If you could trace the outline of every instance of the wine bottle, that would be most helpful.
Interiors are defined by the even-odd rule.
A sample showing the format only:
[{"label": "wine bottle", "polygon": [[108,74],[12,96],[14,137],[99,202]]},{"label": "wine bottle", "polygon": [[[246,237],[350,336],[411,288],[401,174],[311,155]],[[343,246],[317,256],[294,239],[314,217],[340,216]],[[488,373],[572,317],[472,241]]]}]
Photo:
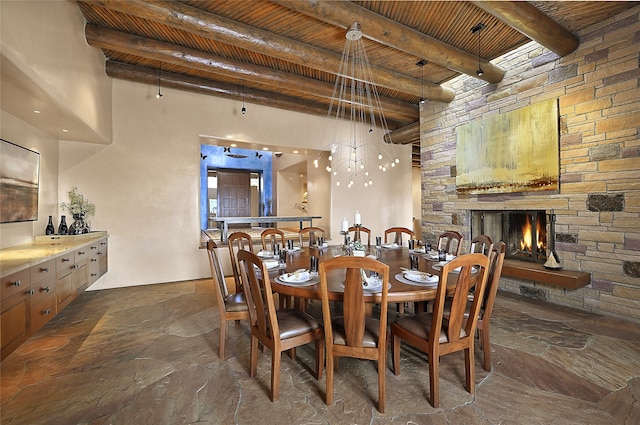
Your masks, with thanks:
[{"label": "wine bottle", "polygon": [[68,229],[68,227],[66,221],[66,216],[64,215],[62,215],[60,224],[58,228],[58,234],[61,235],[67,235]]},{"label": "wine bottle", "polygon": [[54,235],[55,233],[55,228],[53,224],[52,216],[49,216],[48,223],[46,227],[45,234],[48,235]]}]

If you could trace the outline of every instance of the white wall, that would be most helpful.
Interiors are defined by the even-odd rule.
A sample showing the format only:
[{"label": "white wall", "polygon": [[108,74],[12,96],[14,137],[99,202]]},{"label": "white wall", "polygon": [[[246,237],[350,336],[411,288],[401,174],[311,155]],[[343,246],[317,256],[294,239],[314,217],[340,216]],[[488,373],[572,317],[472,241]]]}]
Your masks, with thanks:
[{"label": "white wall", "polygon": [[[109,273],[98,282],[93,289],[200,278],[210,274],[204,253],[198,248],[200,239],[198,210],[199,200],[199,147],[201,134],[222,136],[231,135],[236,139],[287,147],[318,148],[328,144],[323,138],[326,118],[250,105],[246,115],[239,114],[238,102],[163,88],[164,97],[159,100],[155,98],[155,87],[119,80],[113,83],[113,109],[114,125],[113,144],[106,146],[61,142],[59,183],[61,192],[76,184],[96,206],[97,212],[92,224],[95,230],[106,230],[110,233]],[[345,213],[352,217],[357,205],[362,211],[364,220],[377,229],[400,223],[411,224],[411,173],[408,167],[404,172],[400,168],[394,179],[382,180],[369,190],[332,190],[331,226],[339,231],[339,221]],[[313,174],[327,171],[311,167],[307,168],[309,182],[323,180]],[[309,186],[310,203],[315,189],[327,191],[328,185],[319,182],[318,187]],[[329,214],[329,205],[315,206]]]},{"label": "white wall", "polygon": [[49,215],[53,215],[57,223],[59,223],[58,202],[58,194],[57,190],[58,184],[58,141],[16,117],[4,111],[0,111],[0,134],[2,138],[16,144],[40,153],[40,168],[38,214],[38,220],[34,221],[0,224],[0,248],[18,245],[25,243],[32,242],[34,235],[40,235],[44,234]]},{"label": "white wall", "polygon": [[[48,215],[60,216],[56,208],[75,184],[96,207],[96,215],[91,220],[93,230],[106,230],[110,233],[109,272],[94,285],[94,289],[174,281],[204,277],[210,274],[205,254],[199,248],[199,147],[201,134],[275,146],[326,149],[331,128],[325,118],[248,104],[246,116],[240,113],[240,102],[163,88],[164,98],[155,99],[155,87],[104,77],[104,57],[99,50],[89,47],[84,39],[84,21],[75,3],[65,1],[11,2],[3,0],[0,4],[2,15],[2,57],[8,59],[66,115],[71,115],[111,144],[83,143],[89,140],[59,141],[36,124],[26,124],[25,118],[2,112],[2,136],[18,144],[41,152],[40,221],[34,222],[1,224],[1,247],[32,241],[34,236],[43,234]],[[397,146],[405,166],[385,179],[375,178],[376,184],[370,189],[336,190],[323,169],[307,164],[309,214],[323,216],[322,225],[337,233],[343,216],[351,217],[360,208],[366,225],[380,232],[391,225],[411,223],[410,147]],[[331,202],[317,201],[327,193],[331,193]]]}]

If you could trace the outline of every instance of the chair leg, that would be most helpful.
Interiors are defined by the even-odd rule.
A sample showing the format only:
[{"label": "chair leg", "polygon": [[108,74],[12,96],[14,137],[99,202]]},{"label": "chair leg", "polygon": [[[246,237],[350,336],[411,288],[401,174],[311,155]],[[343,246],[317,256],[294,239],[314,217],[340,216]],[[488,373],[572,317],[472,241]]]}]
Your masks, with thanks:
[{"label": "chair leg", "polygon": [[251,339],[250,356],[250,376],[253,377],[255,376],[257,371],[258,348],[258,339],[252,335]]},{"label": "chair leg", "polygon": [[326,360],[326,389],[325,402],[328,406],[333,404],[333,396],[334,374],[334,358],[332,353],[327,353]]},{"label": "chair leg", "polygon": [[294,360],[295,360],[296,356],[296,347],[294,347],[287,351],[289,351],[289,357]]},{"label": "chair leg", "polygon": [[392,365],[393,371],[396,376],[400,374],[400,349],[401,339],[392,332],[391,335],[392,357]]},{"label": "chair leg", "polygon": [[428,356],[430,380],[430,393],[431,403],[434,408],[439,407],[439,356],[432,352]]},{"label": "chair leg", "polygon": [[280,375],[281,353],[279,350],[272,350],[272,357],[271,380],[271,400],[276,402],[279,398],[279,381]]},{"label": "chair leg", "polygon": [[224,319],[221,318],[220,328],[219,333],[219,357],[223,362],[225,358],[225,350],[228,326],[228,321]]},{"label": "chair leg", "polygon": [[464,350],[465,359],[466,381],[466,388],[469,393],[473,394],[474,392],[475,377],[474,362],[474,345],[471,341],[471,345]]},{"label": "chair leg", "polygon": [[316,359],[316,380],[321,380],[322,378],[324,366],[324,338],[320,338],[315,341]]},{"label": "chair leg", "polygon": [[489,328],[488,327],[479,331],[480,340],[482,348],[484,359],[484,364],[483,366],[485,371],[490,372],[491,370],[491,353],[489,333]]},{"label": "chair leg", "polygon": [[384,413],[385,409],[386,379],[385,381],[386,365],[386,358],[385,351],[382,355],[378,362],[378,388],[379,392],[378,397],[378,409],[380,413]]}]

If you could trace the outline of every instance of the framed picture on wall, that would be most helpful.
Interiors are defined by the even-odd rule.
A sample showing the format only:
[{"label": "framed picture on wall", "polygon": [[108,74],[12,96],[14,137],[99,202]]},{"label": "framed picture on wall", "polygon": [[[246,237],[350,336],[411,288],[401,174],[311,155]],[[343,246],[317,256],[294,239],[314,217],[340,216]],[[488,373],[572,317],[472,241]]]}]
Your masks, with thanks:
[{"label": "framed picture on wall", "polygon": [[39,167],[40,163],[40,154],[0,138],[0,223],[28,221],[38,220]]}]

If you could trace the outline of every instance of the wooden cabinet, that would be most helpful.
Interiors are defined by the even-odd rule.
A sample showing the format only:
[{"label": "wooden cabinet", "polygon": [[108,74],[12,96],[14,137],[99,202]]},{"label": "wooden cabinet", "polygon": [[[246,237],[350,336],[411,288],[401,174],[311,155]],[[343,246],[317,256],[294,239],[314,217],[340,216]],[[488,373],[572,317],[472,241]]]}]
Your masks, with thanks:
[{"label": "wooden cabinet", "polygon": [[88,272],[88,286],[92,285],[100,277],[106,273],[108,269],[108,250],[107,239],[105,238],[90,245],[89,249]]},{"label": "wooden cabinet", "polygon": [[30,320],[29,333],[33,334],[51,319],[55,315],[57,310],[56,305],[55,291],[56,287],[56,260],[52,259],[41,264],[31,268],[31,288],[29,292],[31,297],[30,302]]},{"label": "wooden cabinet", "polygon": [[84,243],[80,243],[70,249],[60,250],[60,253],[32,261],[34,265],[10,274],[2,278],[0,292],[1,300],[0,307],[1,345],[0,358],[3,359],[69,304],[83,291],[107,272],[108,253],[107,237]]},{"label": "wooden cabinet", "polygon": [[1,358],[4,359],[8,353],[10,353],[27,339],[29,335],[30,311],[31,270],[27,269],[8,276],[2,279],[0,323],[1,331],[0,337],[1,345]]}]

